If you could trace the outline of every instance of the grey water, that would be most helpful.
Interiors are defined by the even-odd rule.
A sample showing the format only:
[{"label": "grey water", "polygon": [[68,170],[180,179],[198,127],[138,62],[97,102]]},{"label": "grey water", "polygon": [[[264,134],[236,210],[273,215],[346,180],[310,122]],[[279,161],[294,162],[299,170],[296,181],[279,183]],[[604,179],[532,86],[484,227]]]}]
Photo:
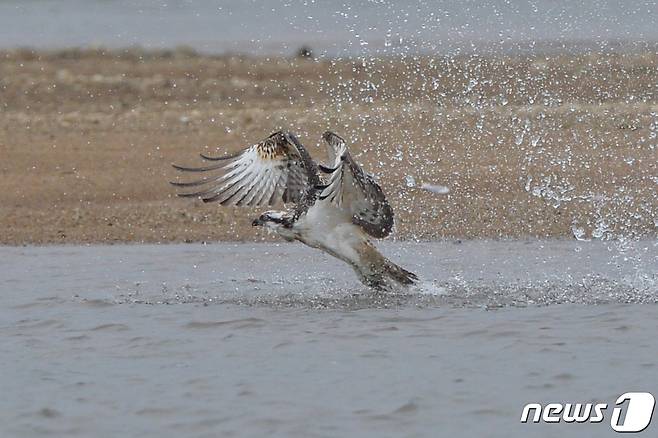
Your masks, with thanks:
[{"label": "grey water", "polygon": [[[422,277],[418,288],[396,293],[374,293],[362,287],[346,265],[317,251],[296,244],[246,243],[167,245],[0,247],[0,437],[132,437],[301,436],[305,437],[374,436],[600,437],[614,436],[608,420],[598,424],[520,424],[522,406],[531,402],[604,402],[613,406],[617,396],[627,391],[648,391],[658,395],[658,241],[639,241],[620,249],[609,242],[539,241],[390,242],[381,246],[385,254]],[[652,424],[642,435],[655,436],[658,425]]]},{"label": "grey water", "polygon": [[373,55],[406,54],[421,52],[450,53],[476,50],[513,51],[562,50],[566,47],[589,50],[607,50],[622,42],[655,44],[658,40],[658,6],[655,0],[460,0],[391,1],[387,0],[329,1],[297,0],[5,0],[0,3],[0,48],[25,47],[51,48],[100,46],[114,48],[138,45],[147,48],[170,48],[185,45],[203,52],[216,53],[236,52],[252,54],[290,55],[303,45],[310,45],[318,54],[337,55]]}]

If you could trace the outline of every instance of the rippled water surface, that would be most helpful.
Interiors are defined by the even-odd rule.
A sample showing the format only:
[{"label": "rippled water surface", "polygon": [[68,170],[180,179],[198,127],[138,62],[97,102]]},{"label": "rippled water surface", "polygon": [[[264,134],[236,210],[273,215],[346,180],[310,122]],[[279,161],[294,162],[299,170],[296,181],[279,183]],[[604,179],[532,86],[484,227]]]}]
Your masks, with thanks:
[{"label": "rippled water surface", "polygon": [[[608,402],[627,390],[658,392],[657,346],[658,318],[658,248],[653,241],[641,242],[623,252],[601,242],[535,242],[391,243],[382,247],[385,253],[424,278],[418,290],[397,294],[374,294],[359,286],[353,273],[339,262],[300,245],[246,244],[0,248],[0,340],[0,437],[65,436],[69,437],[162,436],[487,436],[614,436],[609,425],[520,425],[521,408],[528,402]],[[654,423],[643,435],[652,437],[658,427]]]}]

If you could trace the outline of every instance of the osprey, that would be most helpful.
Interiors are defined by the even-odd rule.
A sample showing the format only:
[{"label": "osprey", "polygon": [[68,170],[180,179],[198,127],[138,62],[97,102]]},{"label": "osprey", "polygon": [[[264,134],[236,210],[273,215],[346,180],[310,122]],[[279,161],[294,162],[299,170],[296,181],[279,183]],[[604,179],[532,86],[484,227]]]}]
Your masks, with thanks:
[{"label": "osprey", "polygon": [[195,168],[174,166],[177,170],[189,172],[209,172],[210,176],[197,181],[171,183],[179,187],[203,187],[191,193],[179,193],[183,197],[199,197],[205,202],[216,202],[228,206],[270,206],[281,201],[290,208],[283,211],[267,211],[251,222],[253,226],[264,226],[288,241],[297,240],[307,245],[321,250],[349,264],[364,284],[378,290],[388,290],[414,284],[418,279],[416,275],[396,265],[381,254],[372,243],[371,238],[384,238],[391,233],[393,225],[393,212],[380,186],[352,158],[343,139],[328,130],[322,137],[327,144],[330,166],[316,164],[304,147],[292,133],[279,131],[274,133],[264,140],[233,155],[222,157],[211,157],[201,154],[202,159],[216,163],[208,166]]}]

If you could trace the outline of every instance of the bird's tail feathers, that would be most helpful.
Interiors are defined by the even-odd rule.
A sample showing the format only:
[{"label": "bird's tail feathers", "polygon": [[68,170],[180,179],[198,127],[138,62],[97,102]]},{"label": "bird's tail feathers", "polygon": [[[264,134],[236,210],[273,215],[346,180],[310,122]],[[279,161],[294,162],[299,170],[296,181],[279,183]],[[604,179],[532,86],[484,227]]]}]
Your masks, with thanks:
[{"label": "bird's tail feathers", "polygon": [[394,263],[387,260],[387,262],[384,266],[384,271],[387,276],[392,279],[399,284],[406,286],[414,285],[418,280],[418,276],[412,272],[409,271],[399,266]]},{"label": "bird's tail feathers", "polygon": [[361,263],[355,268],[362,282],[368,286],[378,290],[393,290],[411,286],[417,283],[418,279],[417,275],[395,264],[384,256],[369,242],[364,242],[359,250],[360,260]]}]

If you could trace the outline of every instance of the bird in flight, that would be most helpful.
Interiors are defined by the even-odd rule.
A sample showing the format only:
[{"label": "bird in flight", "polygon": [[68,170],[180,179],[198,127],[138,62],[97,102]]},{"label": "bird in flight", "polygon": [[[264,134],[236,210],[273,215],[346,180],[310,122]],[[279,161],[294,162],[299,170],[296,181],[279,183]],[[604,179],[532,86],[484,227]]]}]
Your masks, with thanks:
[{"label": "bird in flight", "polygon": [[175,187],[200,189],[177,194],[182,197],[199,197],[205,202],[217,202],[225,206],[270,206],[282,203],[288,208],[282,211],[266,211],[252,222],[252,226],[263,226],[289,241],[297,240],[311,247],[319,249],[349,264],[363,284],[378,290],[393,290],[416,283],[418,277],[389,260],[377,250],[371,238],[382,239],[392,232],[394,217],[393,212],[381,188],[371,175],[367,174],[352,158],[343,139],[329,130],[321,136],[326,143],[329,156],[329,166],[316,163],[293,133],[277,131],[264,140],[235,154],[222,157],[211,157],[201,154],[202,158],[213,163],[207,166],[194,168],[173,165],[179,171],[207,173],[207,177],[192,182],[171,182]]}]

